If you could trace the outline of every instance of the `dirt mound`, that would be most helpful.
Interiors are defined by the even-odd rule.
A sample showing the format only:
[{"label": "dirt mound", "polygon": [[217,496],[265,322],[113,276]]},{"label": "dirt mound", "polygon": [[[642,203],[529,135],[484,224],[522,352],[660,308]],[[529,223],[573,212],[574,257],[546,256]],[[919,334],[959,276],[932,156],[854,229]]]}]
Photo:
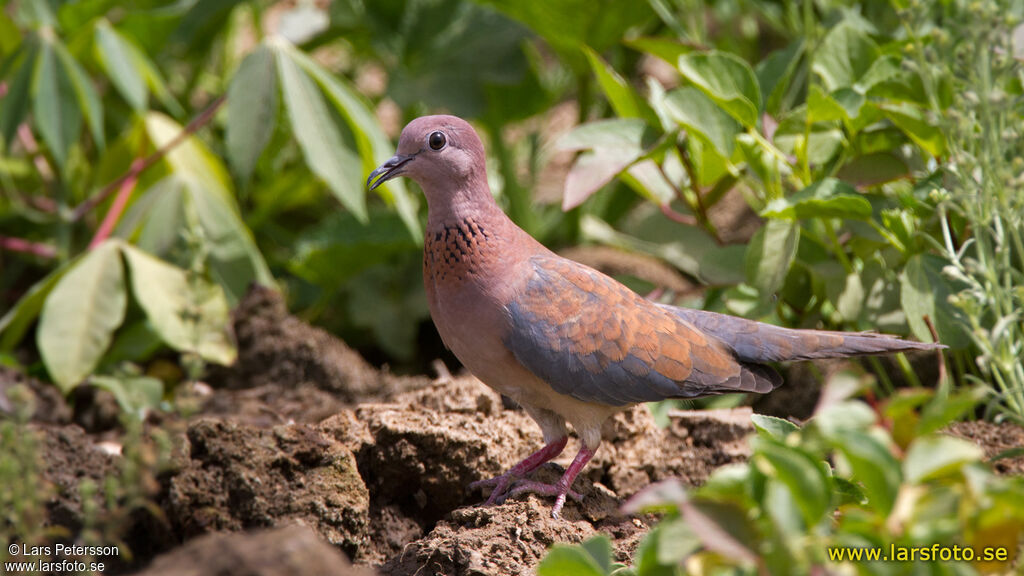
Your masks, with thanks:
[{"label": "dirt mound", "polygon": [[16,410],[24,408],[27,412],[27,419],[36,422],[52,424],[64,424],[71,421],[72,410],[55,386],[47,384],[7,367],[0,366],[0,414],[7,416],[15,415]]},{"label": "dirt mound", "polygon": [[[1004,422],[997,424],[984,421],[954,422],[946,431],[950,434],[968,440],[984,448],[986,458],[991,459],[1007,451],[1024,447],[1024,428],[1010,422]],[[1000,474],[1020,476],[1024,475],[1024,454],[1017,453],[1017,456],[1001,458],[993,463],[994,470]]]},{"label": "dirt mound", "polygon": [[456,510],[425,537],[406,546],[401,553],[383,566],[381,571],[391,576],[420,575],[425,576],[447,574],[483,575],[528,574],[543,557],[548,547],[555,542],[579,542],[595,533],[595,528],[585,520],[552,519],[550,512],[550,504],[531,497],[526,502],[512,502],[501,506],[465,508]]},{"label": "dirt mound", "polygon": [[233,367],[214,374],[210,379],[229,388],[256,388],[269,385],[279,388],[295,388],[307,383],[332,394],[347,404],[374,399],[386,398],[397,392],[425,385],[430,381],[424,378],[398,377],[375,369],[346,344],[322,330],[311,326],[288,313],[284,300],[279,293],[268,288],[253,285],[233,313],[233,325],[238,347],[238,358]]},{"label": "dirt mound", "polygon": [[353,556],[366,541],[369,503],[369,496],[356,467],[355,457],[346,447],[313,427],[301,424],[261,429],[218,420],[201,419],[188,428],[189,459],[182,471],[171,479],[165,511],[183,539],[214,531],[251,529],[300,522],[313,527],[323,538]]},{"label": "dirt mound", "polygon": [[308,526],[294,525],[275,529],[239,534],[211,534],[198,538],[171,552],[157,558],[149,567],[138,574],[142,576],[260,576],[332,574],[342,576],[370,576],[375,573],[370,569],[353,567],[342,553],[319,538]]}]

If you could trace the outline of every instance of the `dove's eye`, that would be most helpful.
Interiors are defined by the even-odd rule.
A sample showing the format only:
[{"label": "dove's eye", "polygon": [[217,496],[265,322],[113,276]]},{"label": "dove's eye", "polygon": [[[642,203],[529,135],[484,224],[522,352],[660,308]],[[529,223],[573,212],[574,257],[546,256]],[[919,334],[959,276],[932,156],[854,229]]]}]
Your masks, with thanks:
[{"label": "dove's eye", "polygon": [[428,138],[428,144],[431,149],[435,150],[441,150],[445,146],[447,142],[446,137],[444,133],[439,131],[435,131],[430,134]]}]

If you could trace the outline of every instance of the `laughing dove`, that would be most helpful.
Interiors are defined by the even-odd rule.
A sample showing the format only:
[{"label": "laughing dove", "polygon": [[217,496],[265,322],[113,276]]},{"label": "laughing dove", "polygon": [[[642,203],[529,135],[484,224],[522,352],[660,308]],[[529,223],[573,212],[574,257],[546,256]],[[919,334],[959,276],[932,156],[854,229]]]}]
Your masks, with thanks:
[{"label": "laughing dove", "polygon": [[[516,402],[541,426],[545,446],[496,478],[475,483],[493,488],[487,503],[500,502],[509,495],[530,492],[556,497],[552,513],[557,518],[568,496],[580,499],[570,486],[600,445],[602,423],[615,413],[637,403],[676,398],[693,398],[735,392],[768,392],[781,384],[781,376],[763,363],[853,356],[909,350],[931,350],[942,346],[911,342],[880,334],[795,330],[710,312],[668,306],[646,300],[608,276],[551,252],[512,222],[497,205],[488,187],[483,143],[468,123],[454,116],[426,116],[410,122],[402,131],[396,155],[372,172],[367,183],[371,190],[393,177],[406,176],[420,184],[430,208],[425,235],[423,275],[431,315],[443,341],[476,377]],[[566,422],[570,422],[582,441],[581,448],[559,481],[552,485],[524,479],[527,474],[561,453],[568,440]]]}]

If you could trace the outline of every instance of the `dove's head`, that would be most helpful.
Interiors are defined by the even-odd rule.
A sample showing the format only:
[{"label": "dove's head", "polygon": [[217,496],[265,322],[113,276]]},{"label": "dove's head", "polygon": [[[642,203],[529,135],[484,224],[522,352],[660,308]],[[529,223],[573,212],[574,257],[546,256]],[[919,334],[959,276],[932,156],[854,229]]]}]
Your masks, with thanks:
[{"label": "dove's head", "polygon": [[395,155],[371,173],[366,183],[371,191],[384,182],[398,176],[406,176],[417,182],[423,189],[430,204],[446,195],[478,187],[486,191],[486,160],[482,142],[470,124],[458,117],[447,115],[417,117],[403,129]]}]

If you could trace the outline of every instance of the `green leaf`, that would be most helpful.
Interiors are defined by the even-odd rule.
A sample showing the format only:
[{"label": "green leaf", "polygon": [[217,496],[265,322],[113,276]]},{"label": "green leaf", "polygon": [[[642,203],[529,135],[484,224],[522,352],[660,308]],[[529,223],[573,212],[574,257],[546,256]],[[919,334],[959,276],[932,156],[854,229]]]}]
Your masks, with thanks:
[{"label": "green leaf", "polygon": [[388,262],[391,257],[397,254],[417,251],[417,246],[409,237],[399,219],[391,214],[372,214],[371,223],[362,224],[350,213],[339,212],[326,217],[316,226],[299,237],[295,246],[295,255],[289,263],[288,268],[295,275],[309,282],[328,290],[335,290],[355,275],[374,265]]},{"label": "green leaf", "polygon": [[769,220],[755,234],[748,246],[745,258],[745,267],[747,283],[757,288],[762,299],[766,299],[781,288],[795,258],[799,242],[800,230],[796,223],[782,220]]},{"label": "green leaf", "polygon": [[584,72],[588,66],[580,51],[580,46],[587,45],[600,52],[618,43],[626,30],[650,20],[654,14],[647,2],[604,1],[597,8],[591,0],[479,0],[483,4],[493,7],[528,26],[541,37],[577,72]]},{"label": "green leaf", "polygon": [[[681,518],[667,518],[650,532],[650,537],[656,545],[656,555],[655,559],[658,567],[673,567],[681,564],[686,558],[700,550],[701,546],[700,539],[690,526]],[[659,570],[645,569],[638,565],[638,575],[659,574]],[[672,575],[675,572],[667,572]]]},{"label": "green leaf", "polygon": [[562,544],[555,544],[538,566],[537,571],[537,576],[605,576],[606,572],[602,571],[601,567],[589,553],[580,546],[570,546]]},{"label": "green leaf", "polygon": [[566,179],[562,210],[568,210],[581,204],[591,195],[640,158],[653,143],[654,133],[643,120],[635,118],[623,118],[591,122],[577,127],[558,140],[558,148],[564,150],[588,150],[577,158]]},{"label": "green leaf", "polygon": [[799,430],[798,426],[787,420],[773,416],[758,414],[752,414],[751,419],[759,434],[768,438],[782,441],[791,433]]},{"label": "green leaf", "polygon": [[89,383],[99,388],[109,391],[113,396],[121,409],[139,419],[143,419],[148,411],[158,407],[163,397],[163,382],[159,379],[147,376],[125,376],[121,377],[101,376],[93,376],[89,379]]},{"label": "green leaf", "polygon": [[[302,52],[287,47],[294,59],[320,86],[341,116],[346,119],[353,134],[362,159],[363,172],[361,179],[393,155],[393,146],[377,120],[370,103],[361,94],[348,84],[330,74]],[[402,179],[392,179],[376,189],[389,205],[393,205],[402,219],[415,242],[420,245],[423,239],[418,213],[418,199],[408,189]]]},{"label": "green leaf", "polygon": [[651,125],[657,125],[658,123],[653,111],[643,98],[610,66],[593,50],[588,47],[584,47],[584,51],[601,88],[617,116],[624,118],[642,118]]},{"label": "green leaf", "polygon": [[143,113],[147,107],[148,92],[146,82],[138,67],[133,53],[135,49],[128,40],[121,35],[105,20],[101,20],[96,23],[95,36],[97,58],[115,87],[122,96],[136,112]]},{"label": "green leaf", "polygon": [[8,93],[0,101],[0,132],[5,148],[11,141],[17,128],[22,122],[32,101],[31,96],[36,57],[38,52],[37,43],[31,39],[26,39],[20,54],[11,57],[14,71],[8,78]]},{"label": "green leaf", "polygon": [[613,552],[611,542],[609,538],[602,534],[590,538],[581,544],[583,548],[591,557],[595,559],[600,566],[602,573],[606,574],[610,572],[613,558]]},{"label": "green leaf", "polygon": [[680,57],[677,66],[681,74],[744,126],[753,127],[757,125],[761,101],[761,94],[757,79],[749,65],[739,57],[728,53],[714,51],[705,53],[692,53]]},{"label": "green leaf", "polygon": [[870,202],[857,193],[851,186],[837,179],[829,178],[817,182],[790,196],[773,200],[761,211],[760,215],[767,218],[794,220],[808,218],[836,218],[865,220],[871,217],[872,211]]},{"label": "green leaf", "polygon": [[850,465],[852,472],[852,480],[863,485],[870,504],[884,517],[892,510],[899,488],[901,480],[901,467],[889,448],[872,435],[852,429],[846,429],[842,433],[831,436],[830,440],[842,453]]},{"label": "green leaf", "polygon": [[910,445],[903,463],[903,469],[907,482],[919,483],[949,475],[959,472],[965,465],[983,460],[984,452],[981,447],[964,440],[944,435],[931,435],[918,438]]},{"label": "green leaf", "polygon": [[238,176],[244,182],[249,180],[258,159],[268,143],[274,131],[277,115],[277,84],[274,58],[269,48],[262,44],[244,59],[232,80],[227,93],[227,118],[226,137],[227,153]]},{"label": "green leaf", "polygon": [[227,365],[233,362],[237,354],[229,334],[230,321],[229,308],[223,290],[218,286],[209,284],[201,279],[189,279],[185,271],[162,261],[130,245],[123,245],[123,253],[131,271],[131,284],[135,298],[164,342],[178,351],[195,353],[207,361]]},{"label": "green leaf", "polygon": [[831,500],[831,491],[828,478],[817,461],[800,449],[763,437],[756,437],[751,440],[751,446],[754,452],[754,459],[758,469],[770,477],[776,478],[786,485],[800,509],[806,525],[812,527],[818,524],[828,510]]},{"label": "green leaf", "polygon": [[762,91],[762,109],[771,114],[776,114],[781,111],[782,100],[792,86],[792,78],[804,53],[804,45],[803,40],[796,40],[784,49],[775,51],[756,65],[755,71]]},{"label": "green leaf", "polygon": [[366,222],[367,216],[361,166],[358,156],[345,143],[315,83],[301,69],[286,49],[273,46],[284,99],[293,130],[311,171],[323,180],[339,201],[361,221]]},{"label": "green leaf", "polygon": [[932,341],[931,333],[924,319],[926,315],[933,324],[939,336],[939,341],[955,349],[964,348],[970,345],[969,324],[965,313],[949,301],[950,296],[959,292],[967,287],[966,283],[943,274],[943,269],[948,263],[941,257],[929,254],[918,254],[908,260],[900,277],[901,292],[900,299],[910,328],[917,339],[924,342]]},{"label": "green leaf", "polygon": [[33,118],[41,134],[56,162],[63,170],[71,146],[78,141],[81,130],[82,116],[75,98],[75,90],[63,67],[58,65],[54,44],[44,40],[36,64],[35,75],[33,81]]},{"label": "green leaf", "polygon": [[[164,160],[172,175],[155,183],[159,190],[158,201],[148,203],[153,210],[133,216],[142,227],[141,236],[145,237],[150,226],[158,228],[173,236],[162,240],[169,243],[176,238],[179,231],[191,225],[185,215],[193,214],[201,227],[210,252],[209,257],[210,273],[225,290],[230,302],[238,302],[253,281],[273,287],[274,280],[248,229],[243,222],[230,185],[230,179],[221,161],[208,150],[200,139],[193,135],[187,138],[165,156]],[[154,148],[161,148],[181,133],[182,127],[164,114],[152,112],[145,117],[145,130]]]},{"label": "green leaf", "polygon": [[877,45],[859,28],[848,22],[844,21],[832,29],[824,38],[813,54],[812,71],[820,77],[830,92],[846,87],[853,87],[868,71],[879,55]]},{"label": "green leaf", "polygon": [[896,154],[884,152],[859,156],[846,163],[837,174],[838,178],[851,183],[859,188],[868,188],[910,176],[910,169],[906,162]]},{"label": "green leaf", "polygon": [[56,42],[53,47],[70,81],[78,101],[79,106],[87,122],[94,141],[98,149],[102,151],[106,146],[103,128],[103,108],[91,80],[83,69],[62,44]]},{"label": "green leaf", "polygon": [[666,95],[665,108],[672,118],[690,133],[704,140],[710,145],[724,158],[731,158],[735,143],[735,137],[740,131],[740,125],[700,91],[689,87],[672,90]]},{"label": "green leaf", "polygon": [[51,377],[65,394],[92,372],[110,344],[114,332],[124,319],[127,302],[123,269],[118,240],[108,240],[90,252],[65,273],[47,297],[43,306],[36,335],[37,345]]},{"label": "green leaf", "polygon": [[655,56],[675,67],[680,57],[693,51],[695,49],[690,45],[684,44],[673,39],[662,37],[638,37],[623,40],[623,44],[635,50],[647,53]]},{"label": "green leaf", "polygon": [[67,271],[77,265],[82,255],[63,264],[32,286],[0,320],[0,351],[13,351],[35,319],[40,313],[47,297]]},{"label": "green leaf", "polygon": [[926,152],[935,157],[943,157],[946,153],[946,137],[937,121],[931,121],[921,109],[909,103],[884,103],[877,105],[885,116]]}]

